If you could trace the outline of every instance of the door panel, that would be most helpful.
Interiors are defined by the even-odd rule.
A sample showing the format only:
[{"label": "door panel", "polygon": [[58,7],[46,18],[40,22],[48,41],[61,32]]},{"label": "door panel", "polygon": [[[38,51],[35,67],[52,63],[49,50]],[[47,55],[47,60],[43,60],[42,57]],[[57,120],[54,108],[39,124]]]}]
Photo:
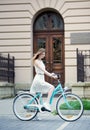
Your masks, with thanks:
[{"label": "door panel", "polygon": [[[40,48],[45,48],[46,50],[46,55],[44,61],[47,71],[52,72],[54,72],[58,74],[61,74],[61,82],[63,85],[64,81],[64,52],[63,39],[63,35],[60,35],[56,34],[58,35],[48,34],[49,35],[45,34],[36,34],[34,37],[34,52],[35,52]],[[56,84],[56,80],[53,79],[48,77],[49,76],[44,77],[46,78],[46,81],[55,85]]]},{"label": "door panel", "polygon": [[61,81],[63,85],[64,81],[64,59],[63,48],[64,50],[63,43],[63,38],[61,34],[61,36],[59,35],[51,35],[50,40],[51,38],[51,43],[50,41],[51,45],[51,57],[50,61],[51,65],[50,64],[51,67],[49,68],[53,69],[51,71],[61,75]]}]

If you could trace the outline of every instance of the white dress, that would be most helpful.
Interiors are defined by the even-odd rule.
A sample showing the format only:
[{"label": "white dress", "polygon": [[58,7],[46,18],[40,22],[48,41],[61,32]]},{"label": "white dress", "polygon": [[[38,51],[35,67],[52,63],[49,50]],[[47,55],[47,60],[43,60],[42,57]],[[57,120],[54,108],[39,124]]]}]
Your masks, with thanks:
[{"label": "white dress", "polygon": [[[36,74],[34,78],[30,89],[30,93],[34,93],[39,92],[44,93],[48,93],[48,92],[50,89],[51,88],[54,86],[50,84],[51,83],[46,82],[44,77],[44,73],[41,69],[34,65]],[[37,60],[38,64],[44,69],[45,69],[45,66],[43,62],[41,61],[43,60]]]}]

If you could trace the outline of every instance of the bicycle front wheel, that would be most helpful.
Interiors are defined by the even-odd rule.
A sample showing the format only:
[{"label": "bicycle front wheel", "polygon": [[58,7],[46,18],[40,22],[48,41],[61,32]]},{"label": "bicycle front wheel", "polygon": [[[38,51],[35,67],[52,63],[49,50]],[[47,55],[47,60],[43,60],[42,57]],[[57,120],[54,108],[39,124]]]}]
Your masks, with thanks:
[{"label": "bicycle front wheel", "polygon": [[38,102],[34,97],[34,96],[28,93],[22,93],[24,94],[17,95],[14,100],[13,103],[13,111],[16,117],[20,119],[21,120],[25,121],[33,119],[36,115],[37,115],[38,111],[35,107],[30,107],[30,103],[32,105],[38,104]]},{"label": "bicycle front wheel", "polygon": [[58,114],[63,120],[71,122],[76,120],[80,118],[83,113],[84,108],[83,107],[82,101],[81,100],[77,95],[70,93],[65,93],[64,95],[59,98],[56,105],[56,109],[58,113]]}]

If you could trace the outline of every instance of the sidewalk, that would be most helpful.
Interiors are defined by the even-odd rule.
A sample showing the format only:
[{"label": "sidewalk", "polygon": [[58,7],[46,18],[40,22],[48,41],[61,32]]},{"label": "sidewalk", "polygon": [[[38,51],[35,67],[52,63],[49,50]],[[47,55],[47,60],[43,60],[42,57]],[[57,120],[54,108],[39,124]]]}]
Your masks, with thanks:
[{"label": "sidewalk", "polygon": [[4,115],[2,116],[7,115],[13,115],[12,104],[13,106],[13,99],[0,99],[0,115]]}]

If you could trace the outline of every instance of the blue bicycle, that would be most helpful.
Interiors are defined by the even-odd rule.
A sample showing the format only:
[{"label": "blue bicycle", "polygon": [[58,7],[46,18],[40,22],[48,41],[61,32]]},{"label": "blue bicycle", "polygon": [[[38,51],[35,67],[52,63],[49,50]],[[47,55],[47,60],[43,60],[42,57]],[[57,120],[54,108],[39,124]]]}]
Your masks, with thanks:
[{"label": "blue bicycle", "polygon": [[[79,96],[76,95],[71,93],[72,92],[65,92],[61,84],[59,78],[58,80],[58,84],[56,88],[55,86],[55,88],[50,99],[50,103],[51,105],[56,94],[59,94],[58,101],[57,99],[56,105],[56,109],[57,113],[63,120],[71,122],[76,120],[80,118],[82,115],[84,110],[82,102]],[[42,94],[38,92],[36,95],[33,95],[29,93],[25,92],[24,92],[20,94],[19,94],[14,98],[13,105],[13,111],[16,117],[20,119],[20,120],[24,120],[25,121],[34,119],[35,117],[38,113],[38,112],[47,111],[43,105],[43,101]]]}]

